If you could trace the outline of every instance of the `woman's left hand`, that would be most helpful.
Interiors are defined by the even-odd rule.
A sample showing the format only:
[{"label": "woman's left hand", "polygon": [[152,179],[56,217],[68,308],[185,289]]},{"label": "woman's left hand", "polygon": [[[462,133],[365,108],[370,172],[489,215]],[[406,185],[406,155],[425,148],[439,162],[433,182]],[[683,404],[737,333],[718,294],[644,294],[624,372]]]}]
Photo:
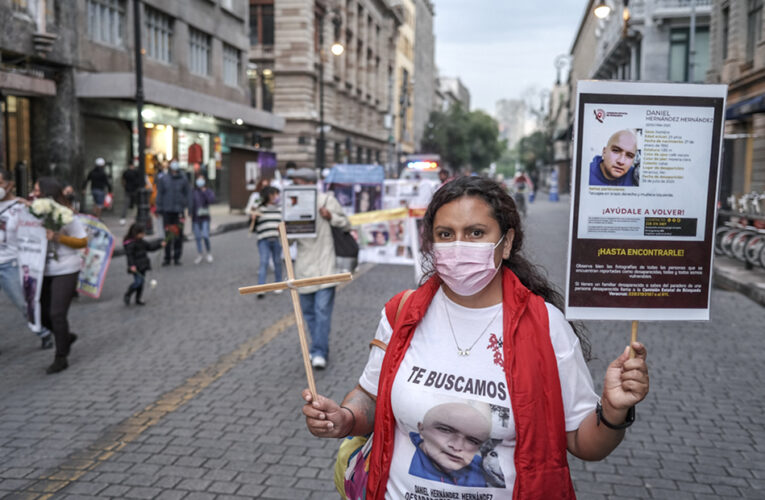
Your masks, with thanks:
[{"label": "woman's left hand", "polygon": [[634,342],[630,345],[635,352],[635,358],[629,359],[630,347],[625,348],[624,352],[608,366],[605,376],[603,398],[614,410],[626,410],[643,400],[649,391],[649,378],[646,361],[647,351],[644,345],[638,342]]},{"label": "woman's left hand", "polygon": [[46,229],[46,237],[48,241],[58,241],[58,239],[59,233],[53,231],[49,229]]}]

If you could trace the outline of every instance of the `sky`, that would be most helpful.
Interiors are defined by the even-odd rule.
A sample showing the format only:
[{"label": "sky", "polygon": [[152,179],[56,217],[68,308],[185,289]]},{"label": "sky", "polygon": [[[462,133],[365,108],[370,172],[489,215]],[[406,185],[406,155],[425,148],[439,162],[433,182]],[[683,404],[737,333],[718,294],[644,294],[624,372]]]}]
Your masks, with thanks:
[{"label": "sky", "polygon": [[496,101],[507,98],[520,98],[528,88],[535,88],[537,93],[544,88],[550,89],[556,80],[555,59],[557,55],[569,53],[573,40],[587,4],[587,0],[551,0],[544,2],[533,0],[433,0],[435,5],[434,29],[436,40],[436,62],[441,76],[458,76],[471,92],[471,109],[482,109],[490,114],[494,113]]}]

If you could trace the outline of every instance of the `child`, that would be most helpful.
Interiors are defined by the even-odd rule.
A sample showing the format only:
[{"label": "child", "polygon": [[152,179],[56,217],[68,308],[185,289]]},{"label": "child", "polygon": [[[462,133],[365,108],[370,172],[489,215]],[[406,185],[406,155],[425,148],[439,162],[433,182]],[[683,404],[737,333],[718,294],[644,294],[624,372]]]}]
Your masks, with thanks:
[{"label": "child", "polygon": [[[261,192],[260,197],[260,205],[257,211],[253,214],[255,218],[255,229],[258,239],[258,247],[260,262],[258,276],[258,284],[265,284],[269,261],[273,261],[275,280],[279,283],[282,279],[282,268],[281,264],[282,252],[279,237],[278,226],[282,219],[281,209],[279,205],[279,189],[272,186],[265,186]],[[264,293],[260,293],[256,296],[260,299],[264,297]],[[283,290],[275,290],[278,295]]]},{"label": "child", "polygon": [[410,465],[409,474],[428,479],[463,486],[487,487],[481,466],[480,447],[489,439],[491,430],[491,417],[488,405],[477,403],[473,406],[463,403],[452,402],[435,406],[426,412],[422,422],[418,423],[418,433],[409,433],[416,450]]},{"label": "child", "polygon": [[151,263],[147,252],[157,250],[161,247],[165,247],[165,241],[161,240],[150,242],[144,241],[145,231],[144,226],[139,223],[134,223],[130,227],[123,241],[125,252],[127,257],[128,273],[133,274],[134,281],[128,288],[124,296],[125,305],[129,305],[132,294],[135,292],[136,296],[136,304],[141,306],[146,304],[141,299],[144,285],[145,273],[151,269]]}]

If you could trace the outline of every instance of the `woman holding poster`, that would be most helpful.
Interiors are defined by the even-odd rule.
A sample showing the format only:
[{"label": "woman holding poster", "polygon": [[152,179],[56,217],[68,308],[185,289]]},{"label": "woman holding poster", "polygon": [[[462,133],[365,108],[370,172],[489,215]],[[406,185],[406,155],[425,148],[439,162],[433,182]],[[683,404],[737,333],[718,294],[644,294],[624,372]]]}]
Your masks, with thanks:
[{"label": "woman holding poster", "polygon": [[309,431],[319,437],[362,436],[374,431],[366,493],[368,499],[407,498],[435,490],[443,498],[513,498],[514,490],[522,498],[575,498],[567,461],[567,451],[584,460],[601,460],[617,447],[634,417],[633,407],[648,394],[646,350],[640,342],[631,344],[637,356],[630,360],[628,347],[607,367],[602,397],[596,395],[581,347],[588,342],[563,318],[561,296],[521,253],[524,237],[520,216],[511,197],[494,181],[476,177],[463,177],[449,182],[436,192],[424,215],[422,252],[426,271],[422,285],[408,296],[404,291],[392,299],[382,312],[374,343],[372,350],[358,384],[340,405],[320,394],[315,401],[306,389],[304,413]]},{"label": "woman holding poster", "polygon": [[[67,317],[69,308],[77,286],[81,263],[81,258],[78,250],[87,246],[87,232],[77,217],[72,217],[71,221],[56,231],[46,229],[48,244],[55,248],[55,254],[50,253],[46,261],[40,301],[41,307],[42,324],[53,332],[56,351],[54,361],[46,370],[48,374],[60,372],[68,367],[67,359],[71,345],[78,337],[70,331]],[[36,198],[49,198],[61,205],[68,207],[69,205],[62,191],[63,186],[54,177],[42,177],[35,183],[33,193]]]}]

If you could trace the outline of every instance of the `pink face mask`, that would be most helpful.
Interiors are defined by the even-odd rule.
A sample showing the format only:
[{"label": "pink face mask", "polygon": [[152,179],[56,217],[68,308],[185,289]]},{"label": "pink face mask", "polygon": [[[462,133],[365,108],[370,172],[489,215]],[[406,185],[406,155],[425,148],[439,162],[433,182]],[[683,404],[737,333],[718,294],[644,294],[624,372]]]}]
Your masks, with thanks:
[{"label": "pink face mask", "polygon": [[494,266],[494,251],[504,239],[504,235],[496,244],[488,243],[477,243],[457,241],[446,243],[437,243],[433,244],[436,271],[449,288],[457,294],[463,296],[472,296],[484,289],[494,277],[501,266]]}]

